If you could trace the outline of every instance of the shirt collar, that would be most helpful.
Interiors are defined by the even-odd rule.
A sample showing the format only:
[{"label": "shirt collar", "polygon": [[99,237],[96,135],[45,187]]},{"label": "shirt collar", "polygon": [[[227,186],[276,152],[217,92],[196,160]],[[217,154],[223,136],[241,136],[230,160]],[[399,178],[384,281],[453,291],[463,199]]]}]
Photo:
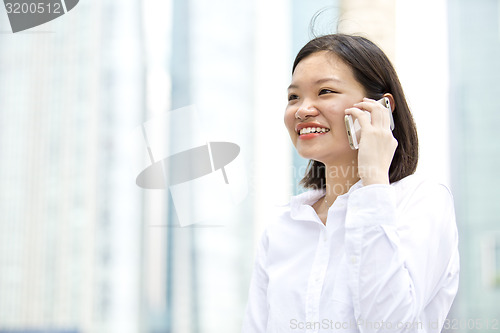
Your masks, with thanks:
[{"label": "shirt collar", "polygon": [[[325,189],[318,189],[316,190],[310,190],[292,197],[290,201],[290,212],[292,219],[299,220],[314,220],[316,219],[315,215],[310,213],[313,211],[312,205],[323,196],[325,195]],[[360,180],[353,185],[352,185],[348,192],[344,194],[337,197],[337,201],[340,198],[345,198],[347,199],[352,192],[362,187],[363,185],[361,180]]]}]

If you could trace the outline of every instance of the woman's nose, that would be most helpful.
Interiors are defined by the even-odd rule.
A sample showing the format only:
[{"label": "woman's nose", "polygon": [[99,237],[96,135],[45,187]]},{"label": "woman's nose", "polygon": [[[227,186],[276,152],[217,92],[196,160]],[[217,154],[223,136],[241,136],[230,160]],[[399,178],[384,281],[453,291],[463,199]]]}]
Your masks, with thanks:
[{"label": "woman's nose", "polygon": [[315,107],[311,105],[306,105],[308,106],[301,106],[297,111],[295,115],[295,118],[301,120],[301,121],[310,117],[318,116],[319,112]]}]

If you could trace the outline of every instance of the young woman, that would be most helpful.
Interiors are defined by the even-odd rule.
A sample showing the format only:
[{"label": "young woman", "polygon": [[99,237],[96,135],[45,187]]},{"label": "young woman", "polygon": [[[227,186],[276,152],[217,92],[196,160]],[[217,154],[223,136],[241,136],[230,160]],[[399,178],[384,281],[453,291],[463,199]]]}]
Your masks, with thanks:
[{"label": "young woman", "polygon": [[[459,267],[458,242],[452,195],[444,185],[425,180],[414,174],[418,157],[418,143],[415,125],[395,70],[386,56],[375,44],[362,37],[335,34],[314,38],[300,50],[294,62],[284,121],[294,145],[300,155],[311,160],[301,183],[310,190],[292,198],[290,204],[282,209],[268,226],[258,248],[242,332],[440,332],[457,291]],[[354,151],[349,145],[344,119],[347,114],[358,120],[361,127],[359,149]],[[390,111],[377,101],[384,97],[389,98],[395,129],[390,128]]]}]

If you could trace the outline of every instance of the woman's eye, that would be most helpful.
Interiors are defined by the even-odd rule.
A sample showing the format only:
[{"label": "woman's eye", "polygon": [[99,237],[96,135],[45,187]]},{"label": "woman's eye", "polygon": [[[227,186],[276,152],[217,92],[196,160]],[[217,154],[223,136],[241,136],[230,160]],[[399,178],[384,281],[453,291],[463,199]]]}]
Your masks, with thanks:
[{"label": "woman's eye", "polygon": [[319,95],[321,95],[331,93],[336,93],[336,92],[330,89],[321,89],[319,93]]},{"label": "woman's eye", "polygon": [[290,94],[288,97],[288,101],[292,101],[293,100],[298,99],[298,96],[294,94]]}]

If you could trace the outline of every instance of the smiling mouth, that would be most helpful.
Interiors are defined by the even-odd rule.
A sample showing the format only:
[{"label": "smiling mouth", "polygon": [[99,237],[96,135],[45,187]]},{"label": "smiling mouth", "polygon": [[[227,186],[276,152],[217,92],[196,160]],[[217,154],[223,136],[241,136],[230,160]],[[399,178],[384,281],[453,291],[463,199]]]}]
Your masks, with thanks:
[{"label": "smiling mouth", "polygon": [[303,128],[298,132],[299,136],[309,134],[316,133],[323,134],[321,133],[326,133],[330,131],[331,130],[327,128],[317,127],[305,127],[307,128]]}]

